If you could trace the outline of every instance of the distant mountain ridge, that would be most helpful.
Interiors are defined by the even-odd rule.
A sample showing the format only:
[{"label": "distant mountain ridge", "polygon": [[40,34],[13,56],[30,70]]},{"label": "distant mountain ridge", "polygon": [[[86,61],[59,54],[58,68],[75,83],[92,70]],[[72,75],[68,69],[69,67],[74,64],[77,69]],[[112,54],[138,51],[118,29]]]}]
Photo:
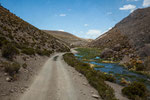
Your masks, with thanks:
[{"label": "distant mountain ridge", "polygon": [[48,33],[61,40],[65,42],[67,45],[72,46],[83,46],[88,45],[86,44],[92,40],[84,39],[80,38],[72,34],[67,32],[57,31],[43,30],[43,31]]}]

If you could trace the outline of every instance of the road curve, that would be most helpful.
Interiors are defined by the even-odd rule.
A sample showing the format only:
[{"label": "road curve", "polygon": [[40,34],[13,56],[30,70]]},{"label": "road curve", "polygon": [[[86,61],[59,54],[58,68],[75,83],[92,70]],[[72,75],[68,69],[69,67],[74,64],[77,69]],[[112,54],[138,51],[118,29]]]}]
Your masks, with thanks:
[{"label": "road curve", "polygon": [[94,98],[93,99],[92,95],[98,94],[96,90],[89,85],[85,77],[79,73],[73,68],[69,66],[63,61],[63,56],[62,58],[63,53],[59,53],[54,55],[49,59],[47,61],[42,68],[42,69],[34,80],[32,84],[29,88],[19,99],[20,100],[98,100]]}]

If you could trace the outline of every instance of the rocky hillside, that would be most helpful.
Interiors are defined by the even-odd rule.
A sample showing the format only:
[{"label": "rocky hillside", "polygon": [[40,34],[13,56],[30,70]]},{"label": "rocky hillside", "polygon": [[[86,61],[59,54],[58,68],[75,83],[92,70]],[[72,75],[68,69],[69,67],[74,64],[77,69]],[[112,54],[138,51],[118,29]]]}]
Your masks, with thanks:
[{"label": "rocky hillside", "polygon": [[29,54],[29,50],[30,51],[34,52],[34,54],[38,54],[42,55],[43,52],[51,54],[52,52],[59,51],[67,51],[70,49],[63,43],[59,41],[61,40],[57,39],[51,35],[44,32],[31,25],[13,14],[6,9],[1,6],[0,9],[0,44],[1,49],[3,50],[3,46],[4,47],[8,45],[11,45],[15,47],[20,53],[24,53]]},{"label": "rocky hillside", "polygon": [[83,46],[88,45],[86,44],[92,40],[88,40],[80,38],[71,34],[67,32],[58,31],[54,31],[44,30],[46,32],[52,35],[57,38],[58,38],[63,41],[68,45],[73,47],[78,46]]},{"label": "rocky hillside", "polygon": [[[90,46],[95,47],[101,48],[102,49],[106,48],[101,56],[105,58],[109,57],[114,59],[118,59],[120,60],[124,58],[126,58],[131,59],[127,61],[129,61],[134,59],[140,59],[144,62],[150,55],[150,7],[148,8],[138,9],[122,20],[122,21],[115,25],[115,27],[101,36],[99,37],[90,44]],[[107,52],[109,52],[110,55],[107,55]],[[148,65],[150,65],[149,63]]]}]

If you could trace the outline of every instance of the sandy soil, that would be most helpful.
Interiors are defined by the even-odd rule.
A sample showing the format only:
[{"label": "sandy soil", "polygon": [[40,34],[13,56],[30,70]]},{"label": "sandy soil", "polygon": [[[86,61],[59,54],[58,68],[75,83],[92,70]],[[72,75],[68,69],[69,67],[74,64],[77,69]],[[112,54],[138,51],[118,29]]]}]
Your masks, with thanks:
[{"label": "sandy soil", "polygon": [[[73,68],[67,65],[63,60],[62,53],[59,53],[53,56],[48,60],[47,61],[42,68],[42,69],[38,75],[35,79],[33,83],[29,89],[18,99],[20,100],[97,100],[91,96],[94,94],[98,94],[96,90],[89,85],[85,77],[79,73]],[[59,57],[55,60],[54,60],[57,55]]]}]

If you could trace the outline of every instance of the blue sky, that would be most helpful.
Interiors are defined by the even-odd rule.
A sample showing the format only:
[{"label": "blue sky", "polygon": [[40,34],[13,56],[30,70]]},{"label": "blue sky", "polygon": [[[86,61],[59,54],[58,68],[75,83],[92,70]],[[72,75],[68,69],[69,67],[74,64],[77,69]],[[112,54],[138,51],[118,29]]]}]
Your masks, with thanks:
[{"label": "blue sky", "polygon": [[4,7],[8,9],[12,12],[26,21],[30,23],[40,29],[51,30],[56,30],[69,32],[80,37],[85,38],[91,38],[95,39],[97,37],[110,29],[117,23],[136,9],[138,8],[142,8],[150,6],[150,0],[0,0],[0,1]]}]

